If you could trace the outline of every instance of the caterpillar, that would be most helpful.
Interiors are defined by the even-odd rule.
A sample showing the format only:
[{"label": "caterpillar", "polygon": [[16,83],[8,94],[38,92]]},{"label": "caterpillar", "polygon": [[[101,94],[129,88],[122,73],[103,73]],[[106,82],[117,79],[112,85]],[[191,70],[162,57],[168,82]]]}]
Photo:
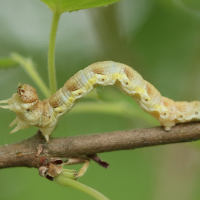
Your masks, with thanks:
[{"label": "caterpillar", "polygon": [[76,101],[86,95],[97,86],[101,85],[105,86],[110,85],[116,85],[124,92],[135,100],[143,110],[151,115],[159,121],[166,131],[169,131],[174,124],[200,120],[200,101],[186,102],[187,101],[176,102],[166,97],[161,96],[160,92],[151,84],[143,79],[141,75],[132,68],[124,64],[111,61],[104,61],[95,63],[79,71],[66,82],[62,88],[61,88],[48,99],[41,101],[39,100],[35,89],[27,84],[19,85],[17,92],[9,99],[0,101],[0,104],[7,104],[5,105],[0,105],[1,108],[12,110],[16,113],[17,117],[9,126],[18,125],[9,133],[13,133],[21,129],[27,128],[31,126],[35,126],[38,127],[46,139],[47,143],[49,140],[49,136],[54,129],[58,121],[59,117],[66,113],[75,105]]}]

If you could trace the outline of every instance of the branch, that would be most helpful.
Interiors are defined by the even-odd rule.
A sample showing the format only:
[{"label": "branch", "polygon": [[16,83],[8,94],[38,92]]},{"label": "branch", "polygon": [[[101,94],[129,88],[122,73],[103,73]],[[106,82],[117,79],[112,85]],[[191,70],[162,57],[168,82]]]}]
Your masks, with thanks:
[{"label": "branch", "polygon": [[17,143],[1,146],[0,147],[0,168],[17,167],[31,167],[40,168],[42,161],[42,156],[37,157],[39,147],[43,146],[43,151],[41,155],[50,158],[55,157],[64,158],[83,157],[86,155],[95,155],[93,154],[121,150],[125,150],[158,145],[186,142],[196,141],[200,139],[200,123],[196,122],[192,122],[188,123],[180,124],[172,128],[172,130],[168,132],[164,131],[162,127],[157,127],[141,129],[118,131],[96,134],[84,135],[71,137],[57,138],[51,138],[49,143],[47,144],[45,140],[39,131],[36,135],[30,138]]}]

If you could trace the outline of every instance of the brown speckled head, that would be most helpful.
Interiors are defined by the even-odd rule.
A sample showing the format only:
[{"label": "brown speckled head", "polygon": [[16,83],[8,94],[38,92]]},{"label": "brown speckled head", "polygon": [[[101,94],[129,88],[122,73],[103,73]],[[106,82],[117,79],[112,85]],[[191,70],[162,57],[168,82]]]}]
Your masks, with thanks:
[{"label": "brown speckled head", "polygon": [[38,96],[35,89],[29,85],[25,84],[19,84],[17,91],[17,92],[21,98],[24,103],[32,103],[38,100]]}]

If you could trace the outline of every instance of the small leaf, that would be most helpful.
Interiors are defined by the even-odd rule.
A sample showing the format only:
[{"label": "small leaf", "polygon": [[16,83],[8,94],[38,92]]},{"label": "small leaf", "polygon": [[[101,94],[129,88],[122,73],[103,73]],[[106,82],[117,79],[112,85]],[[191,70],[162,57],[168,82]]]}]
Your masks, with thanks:
[{"label": "small leaf", "polygon": [[0,68],[8,68],[15,67],[20,64],[18,64],[18,63],[11,58],[7,57],[5,58],[0,58]]},{"label": "small leaf", "polygon": [[119,1],[121,0],[58,0],[40,0],[44,3],[50,8],[53,12],[58,11],[61,13],[66,12],[70,12],[79,10],[84,9],[92,8],[97,7],[106,6],[114,3]]}]

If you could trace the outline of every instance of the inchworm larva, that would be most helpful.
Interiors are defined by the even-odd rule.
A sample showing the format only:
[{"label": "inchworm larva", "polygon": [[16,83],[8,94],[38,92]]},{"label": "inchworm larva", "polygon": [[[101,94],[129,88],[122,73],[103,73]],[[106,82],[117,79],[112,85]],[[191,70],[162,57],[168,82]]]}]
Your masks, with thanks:
[{"label": "inchworm larva", "polygon": [[84,69],[79,71],[64,84],[65,85],[49,98],[42,101],[39,100],[35,89],[27,84],[19,85],[17,92],[10,99],[6,100],[0,101],[1,104],[7,103],[9,105],[1,105],[0,107],[3,108],[13,110],[17,115],[16,119],[9,126],[18,125],[9,133],[13,133],[17,131],[31,126],[35,126],[40,128],[48,143],[49,139],[49,136],[57,124],[59,117],[70,110],[74,105],[76,100],[81,98],[88,94],[93,88],[99,85],[112,85],[116,84],[119,88],[136,101],[144,111],[150,114],[158,120],[165,130],[170,130],[176,123],[180,123],[200,120],[200,101],[186,102],[176,102],[168,98],[162,97],[157,89],[147,81],[143,80],[142,76],[129,66],[120,63],[109,61],[105,61],[92,64]]}]

